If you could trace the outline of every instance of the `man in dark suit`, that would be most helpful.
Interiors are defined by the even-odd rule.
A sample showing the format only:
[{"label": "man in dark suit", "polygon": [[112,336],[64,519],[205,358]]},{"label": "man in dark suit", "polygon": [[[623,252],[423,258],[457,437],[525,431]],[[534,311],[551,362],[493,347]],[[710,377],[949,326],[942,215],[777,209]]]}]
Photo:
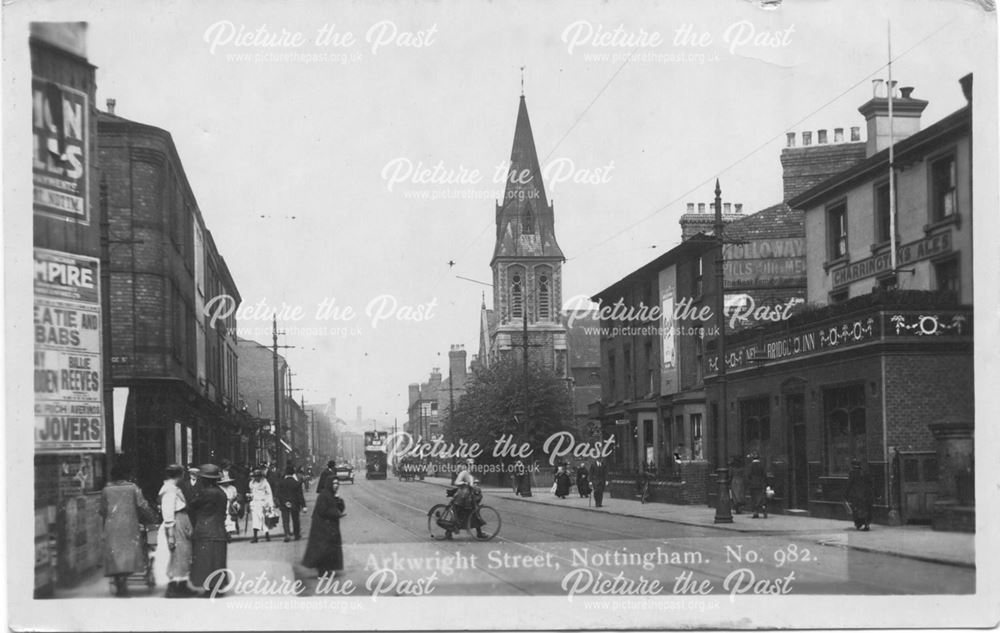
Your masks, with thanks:
[{"label": "man in dark suit", "polygon": [[[290,541],[292,535],[296,541],[301,539],[300,526],[300,514],[305,507],[305,502],[302,483],[296,476],[294,467],[290,464],[286,467],[285,475],[278,484],[277,491],[278,501],[280,506],[285,543]],[[291,533],[289,529],[289,519],[291,519]]]},{"label": "man in dark suit", "polygon": [[193,501],[201,487],[198,480],[199,470],[197,467],[189,467],[187,470],[187,475],[182,477],[177,485],[183,494],[186,502],[189,504]]},{"label": "man in dark suit", "polygon": [[326,490],[329,485],[330,478],[336,476],[336,463],[333,459],[327,462],[327,468],[322,472],[316,490],[319,492]]},{"label": "man in dark suit", "polygon": [[594,463],[591,473],[591,486],[592,484],[595,507],[602,507],[604,493],[607,483],[607,468],[605,463],[602,458],[598,458]]}]

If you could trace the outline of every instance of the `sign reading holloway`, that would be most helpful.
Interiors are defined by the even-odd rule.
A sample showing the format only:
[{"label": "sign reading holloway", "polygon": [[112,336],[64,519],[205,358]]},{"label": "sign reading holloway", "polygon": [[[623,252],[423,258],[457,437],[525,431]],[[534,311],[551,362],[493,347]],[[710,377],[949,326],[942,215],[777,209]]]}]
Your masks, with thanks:
[{"label": "sign reading holloway", "polygon": [[104,452],[105,442],[102,393],[101,322],[99,295],[99,261],[94,258],[37,248],[34,252],[34,341],[35,437],[35,453]]}]

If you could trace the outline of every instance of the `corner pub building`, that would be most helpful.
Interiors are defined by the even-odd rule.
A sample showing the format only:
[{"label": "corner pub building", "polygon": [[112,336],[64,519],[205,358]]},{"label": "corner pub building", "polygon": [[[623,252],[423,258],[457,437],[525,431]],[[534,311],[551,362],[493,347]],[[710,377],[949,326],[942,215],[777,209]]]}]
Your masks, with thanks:
[{"label": "corner pub building", "polygon": [[[825,517],[848,518],[842,500],[852,459],[860,460],[874,478],[876,523],[931,522],[935,528],[974,531],[974,409],[972,311],[972,75],[960,80],[967,105],[930,126],[919,130],[919,116],[928,103],[912,97],[912,88],[903,88],[893,102],[897,269],[894,273],[890,258],[888,97],[877,84],[874,97],[858,109],[868,122],[866,158],[787,201],[805,214],[808,307],[786,321],[728,336],[726,354],[728,457],[758,450],[772,479],[777,509]],[[710,342],[706,378],[710,409],[718,413],[721,392],[714,344]]]}]

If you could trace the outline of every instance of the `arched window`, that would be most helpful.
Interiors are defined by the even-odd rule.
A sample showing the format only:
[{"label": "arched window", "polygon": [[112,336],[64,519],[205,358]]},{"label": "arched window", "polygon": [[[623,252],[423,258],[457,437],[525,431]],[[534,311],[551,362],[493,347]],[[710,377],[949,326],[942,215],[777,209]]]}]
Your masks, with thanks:
[{"label": "arched window", "polygon": [[518,319],[523,318],[524,312],[524,272],[522,266],[512,266],[508,269],[509,275],[509,301],[510,315],[511,319]]},{"label": "arched window", "polygon": [[547,320],[551,319],[552,313],[552,281],[550,268],[546,266],[536,267],[536,289],[537,295],[538,317],[541,320]]}]

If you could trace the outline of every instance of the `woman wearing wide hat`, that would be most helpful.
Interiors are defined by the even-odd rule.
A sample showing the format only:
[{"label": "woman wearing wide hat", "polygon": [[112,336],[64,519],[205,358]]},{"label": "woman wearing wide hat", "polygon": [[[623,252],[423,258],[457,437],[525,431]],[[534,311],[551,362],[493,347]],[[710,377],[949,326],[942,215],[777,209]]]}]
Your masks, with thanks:
[{"label": "woman wearing wide hat", "polygon": [[267,524],[267,515],[274,507],[274,497],[272,489],[269,483],[265,478],[263,469],[258,469],[253,472],[248,489],[248,497],[251,525],[253,532],[251,543],[258,543],[258,532],[263,530],[266,540],[270,541],[269,528]]},{"label": "woman wearing wide hat", "polygon": [[[200,590],[205,590],[211,596],[213,588],[226,585],[228,581],[213,573],[227,567],[227,558],[228,536],[225,525],[228,508],[227,494],[217,485],[221,478],[221,470],[215,464],[206,464],[200,467],[199,482],[203,489],[189,505],[189,510],[193,515],[192,551],[193,555],[190,578],[191,584]],[[210,576],[214,580],[212,588],[205,585]]]},{"label": "woman wearing wide hat", "polygon": [[227,499],[227,512],[225,522],[225,527],[227,534],[231,537],[238,533],[238,522],[240,505],[238,492],[232,475],[227,475],[223,470],[223,474],[218,484],[226,495]]}]

